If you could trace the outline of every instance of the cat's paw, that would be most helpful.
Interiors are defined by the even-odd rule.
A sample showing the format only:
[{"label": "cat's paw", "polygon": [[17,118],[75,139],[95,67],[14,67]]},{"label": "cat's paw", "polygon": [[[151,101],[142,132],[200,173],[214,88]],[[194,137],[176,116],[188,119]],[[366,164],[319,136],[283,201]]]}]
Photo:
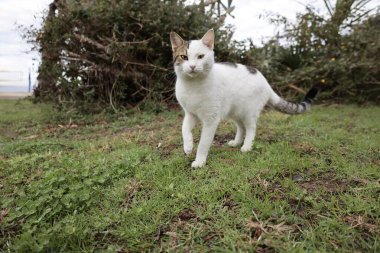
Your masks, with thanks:
[{"label": "cat's paw", "polygon": [[246,153],[244,152],[248,152],[252,150],[252,147],[250,146],[244,146],[241,148],[241,152]]},{"label": "cat's paw", "polygon": [[241,143],[234,141],[236,140],[232,140],[228,142],[227,145],[231,147],[236,147],[240,145],[241,145]]},{"label": "cat's paw", "polygon": [[184,152],[187,156],[191,154],[193,149],[193,145],[184,145]]},{"label": "cat's paw", "polygon": [[206,162],[205,160],[196,160],[193,162],[192,163],[191,167],[194,168],[199,168],[204,166]]}]

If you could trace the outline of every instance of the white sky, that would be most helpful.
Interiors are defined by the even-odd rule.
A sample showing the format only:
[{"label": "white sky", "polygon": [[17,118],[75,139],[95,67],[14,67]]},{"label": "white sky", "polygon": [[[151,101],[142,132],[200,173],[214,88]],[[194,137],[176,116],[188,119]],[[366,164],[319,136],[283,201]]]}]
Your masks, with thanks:
[{"label": "white sky", "polygon": [[[52,0],[0,0],[0,71],[17,71],[21,72],[22,79],[21,83],[27,85],[28,70],[32,68],[32,83],[35,84],[36,72],[39,63],[32,58],[38,59],[38,53],[27,53],[31,47],[22,38],[16,24],[29,26],[29,25],[41,23],[42,12],[47,9]],[[269,12],[280,14],[294,21],[297,12],[301,12],[305,9],[304,4],[311,4],[322,13],[327,12],[324,7],[323,0],[234,0],[232,4],[236,7],[233,13],[235,19],[228,17],[226,22],[235,26],[235,33],[234,38],[239,40],[251,37],[256,44],[257,44],[275,34],[275,27],[271,25],[263,18],[259,18],[260,14],[264,14]],[[0,85],[18,85],[14,82],[5,84],[1,79],[4,79],[4,73],[0,72]],[[370,4],[373,8],[380,3],[380,0],[372,0]]]},{"label": "white sky", "polygon": [[295,20],[297,12],[301,12],[305,10],[305,4],[310,4],[323,13],[326,11],[324,7],[323,0],[247,0],[235,0],[233,3],[236,7],[232,14],[235,18],[228,17],[227,22],[235,26],[235,31],[234,38],[240,40],[248,38],[252,38],[256,44],[261,44],[262,40],[265,40],[274,35],[276,31],[276,27],[270,24],[264,15],[268,13],[279,14],[286,17],[291,20]]},{"label": "white sky", "polygon": [[[37,24],[41,22],[42,12],[52,0],[0,0],[0,71],[17,71],[16,73],[2,73],[0,72],[0,88],[2,85],[11,86],[28,85],[28,73],[30,68],[32,71],[32,83],[36,82],[35,81],[38,64],[33,58],[38,58],[38,54],[29,52],[31,47],[21,37],[21,32],[17,27],[17,25],[24,25],[29,26],[33,24]],[[20,80],[17,82],[7,82],[1,81],[1,79]],[[35,18],[35,17],[37,17],[38,23]]]}]

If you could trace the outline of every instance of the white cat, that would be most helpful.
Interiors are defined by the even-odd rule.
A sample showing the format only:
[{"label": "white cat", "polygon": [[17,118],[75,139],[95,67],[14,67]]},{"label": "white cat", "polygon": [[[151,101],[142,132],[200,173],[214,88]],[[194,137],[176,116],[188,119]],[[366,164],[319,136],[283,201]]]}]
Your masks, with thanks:
[{"label": "white cat", "polygon": [[193,151],[193,141],[192,130],[199,120],[203,126],[195,160],[191,166],[194,168],[201,167],[205,164],[217,127],[221,120],[228,118],[232,119],[238,128],[234,140],[229,141],[228,145],[236,147],[242,144],[241,151],[246,152],[251,150],[256,130],[256,123],[260,113],[266,104],[270,104],[280,111],[290,114],[296,114],[309,111],[312,100],[318,91],[314,88],[310,90],[301,104],[290,103],[278,96],[272,89],[262,74],[254,68],[234,63],[214,63],[214,32],[211,28],[200,40],[185,41],[177,34],[171,31],[170,36],[172,46],[174,65],[177,78],[175,89],[177,98],[185,113],[182,129],[184,152],[188,155]]}]

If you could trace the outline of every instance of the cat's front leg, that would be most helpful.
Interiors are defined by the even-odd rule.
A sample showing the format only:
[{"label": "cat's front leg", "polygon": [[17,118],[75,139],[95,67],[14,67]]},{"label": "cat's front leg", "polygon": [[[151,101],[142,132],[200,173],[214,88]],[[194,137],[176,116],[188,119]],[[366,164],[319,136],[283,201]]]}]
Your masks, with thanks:
[{"label": "cat's front leg", "polygon": [[182,126],[182,131],[183,139],[184,151],[186,155],[190,155],[192,153],[193,147],[193,141],[192,130],[196,124],[197,120],[195,116],[193,114],[185,112],[185,115]]},{"label": "cat's front leg", "polygon": [[200,141],[198,147],[195,161],[190,165],[194,168],[198,168],[203,166],[206,162],[208,154],[208,152],[214,138],[217,127],[219,122],[215,121],[213,122],[203,122],[202,130],[201,135]]}]

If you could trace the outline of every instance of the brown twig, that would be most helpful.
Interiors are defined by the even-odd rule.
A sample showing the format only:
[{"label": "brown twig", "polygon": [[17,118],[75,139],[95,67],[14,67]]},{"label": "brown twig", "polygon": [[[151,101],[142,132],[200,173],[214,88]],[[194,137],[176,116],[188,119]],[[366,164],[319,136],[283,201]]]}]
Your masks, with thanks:
[{"label": "brown twig", "polygon": [[298,87],[293,84],[289,84],[288,87],[293,89],[299,92],[299,93],[306,94],[306,91],[301,88]]}]

